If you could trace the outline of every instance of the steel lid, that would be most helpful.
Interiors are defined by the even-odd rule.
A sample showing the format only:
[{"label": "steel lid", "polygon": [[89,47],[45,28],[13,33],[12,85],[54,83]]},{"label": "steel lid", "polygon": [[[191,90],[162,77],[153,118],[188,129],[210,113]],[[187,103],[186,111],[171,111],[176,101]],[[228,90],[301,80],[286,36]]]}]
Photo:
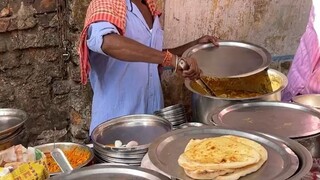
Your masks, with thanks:
[{"label": "steel lid", "polygon": [[265,49],[259,46],[244,42],[230,41],[219,41],[219,47],[216,47],[212,44],[200,44],[190,48],[184,52],[183,57],[194,57],[197,61],[199,66],[202,70],[204,75],[213,77],[226,78],[243,77],[258,73],[264,70],[270,65],[271,61],[271,56],[269,52]]},{"label": "steel lid", "polygon": [[144,180],[170,180],[167,177],[157,172],[150,170],[138,167],[129,166],[117,165],[109,165],[105,164],[101,165],[97,164],[99,165],[95,165],[76,170],[75,170],[70,173],[65,173],[57,176],[53,176],[51,179],[75,180],[86,180],[92,178],[100,179],[117,180],[121,179],[122,180],[131,180],[135,179]]},{"label": "steel lid", "polygon": [[300,105],[291,103],[277,102],[254,102],[252,103],[246,103],[236,104],[228,107],[224,109],[217,114],[212,116],[211,119],[214,125],[231,128],[238,128],[248,130],[252,130],[279,136],[293,138],[299,138],[314,135],[320,133],[320,112],[315,109]]}]

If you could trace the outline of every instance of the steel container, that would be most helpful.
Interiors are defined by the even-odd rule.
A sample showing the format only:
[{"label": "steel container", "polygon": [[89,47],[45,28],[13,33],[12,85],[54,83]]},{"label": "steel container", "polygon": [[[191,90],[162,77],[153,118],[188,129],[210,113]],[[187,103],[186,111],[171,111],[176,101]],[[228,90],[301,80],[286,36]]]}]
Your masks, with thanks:
[{"label": "steel container", "polygon": [[24,128],[22,127],[21,127],[8,136],[2,139],[0,139],[0,151],[3,150],[7,149],[15,145],[22,144],[22,145],[26,145],[25,139],[26,133]]},{"label": "steel container", "polygon": [[217,114],[223,109],[229,106],[234,104],[247,102],[264,101],[281,101],[281,93],[283,89],[287,86],[288,80],[286,76],[280,72],[276,70],[272,69],[268,69],[266,73],[270,76],[274,76],[278,78],[281,84],[279,88],[274,90],[272,93],[250,98],[224,98],[216,97],[205,95],[193,89],[191,85],[192,81],[188,80],[185,81],[185,85],[192,93],[192,121],[199,122],[206,124],[211,124],[209,119],[213,115]]},{"label": "steel container", "polygon": [[[142,114],[135,115],[131,115],[119,117],[103,123],[96,127],[93,131],[91,137],[93,142],[93,146],[94,152],[99,162],[121,163],[130,165],[139,166],[145,154],[147,153],[149,145],[157,138],[162,135],[172,130],[172,126],[169,121],[159,116]],[[124,145],[131,141],[134,141],[138,142],[138,146],[130,147],[113,147],[116,140],[120,140]]]},{"label": "steel container", "polygon": [[188,121],[188,119],[186,114],[185,107],[181,104],[177,104],[175,105],[169,106],[154,112],[154,115],[156,115],[163,118],[168,120],[172,125],[174,129],[176,128],[180,125]]},{"label": "steel container", "polygon": [[[44,144],[37,146],[34,147],[37,149],[38,149],[44,153],[49,153],[55,148],[59,148],[64,151],[69,150],[73,148],[77,148],[78,149],[89,153],[89,158],[87,159],[77,167],[74,167],[75,171],[77,169],[79,169],[88,165],[92,162],[94,155],[92,149],[84,145],[76,143],[68,142],[58,142],[56,143],[52,143]],[[60,174],[63,172],[57,172],[55,173],[50,173],[51,176]]]},{"label": "steel container", "polygon": [[22,127],[27,119],[27,115],[24,111],[17,109],[4,108],[0,108],[0,139],[4,137],[2,136],[9,136],[16,132],[16,130]]}]

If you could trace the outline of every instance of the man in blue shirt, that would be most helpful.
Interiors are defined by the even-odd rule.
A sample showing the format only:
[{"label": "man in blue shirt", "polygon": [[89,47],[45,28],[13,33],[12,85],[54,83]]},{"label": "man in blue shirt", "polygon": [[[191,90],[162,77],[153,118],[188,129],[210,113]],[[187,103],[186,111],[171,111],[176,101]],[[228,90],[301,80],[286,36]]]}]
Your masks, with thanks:
[{"label": "man in blue shirt", "polygon": [[[121,30],[119,25],[110,21],[96,21],[88,25],[86,44],[89,51],[89,59],[90,67],[89,78],[93,90],[92,115],[92,119],[90,129],[90,135],[93,129],[102,123],[116,117],[132,114],[151,114],[156,110],[163,108],[163,97],[158,70],[158,65],[171,66],[177,70],[182,72],[182,76],[191,79],[199,78],[201,71],[197,64],[195,59],[189,58],[184,60],[189,66],[189,70],[182,70],[177,65],[179,58],[186,49],[199,43],[206,43],[211,42],[216,44],[216,38],[212,36],[205,36],[197,40],[177,48],[167,50],[163,50],[163,31],[160,24],[159,18],[150,7],[150,1],[132,0],[123,0],[125,3],[125,29]],[[112,0],[102,0],[102,3],[112,2]],[[119,11],[122,10],[118,7],[114,7]],[[87,12],[87,18],[91,15]],[[126,33],[121,34],[122,30]],[[96,7],[102,7],[97,5]]]}]

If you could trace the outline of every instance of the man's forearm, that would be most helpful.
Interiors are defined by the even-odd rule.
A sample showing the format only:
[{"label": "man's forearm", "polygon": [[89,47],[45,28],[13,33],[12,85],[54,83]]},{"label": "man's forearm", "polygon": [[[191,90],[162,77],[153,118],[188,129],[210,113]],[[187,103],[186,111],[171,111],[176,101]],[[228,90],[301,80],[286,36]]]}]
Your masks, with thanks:
[{"label": "man's forearm", "polygon": [[112,57],[126,61],[133,62],[146,62],[150,63],[161,64],[165,58],[165,54],[161,51],[148,47],[138,42],[123,36],[121,36],[117,34],[108,34],[110,35],[105,35],[103,38],[102,50],[104,52]]},{"label": "man's forearm", "polygon": [[180,56],[182,56],[182,55],[185,51],[191,47],[196,45],[198,43],[195,41],[191,41],[193,42],[190,42],[186,44],[175,48],[170,49],[166,49],[173,54]]}]

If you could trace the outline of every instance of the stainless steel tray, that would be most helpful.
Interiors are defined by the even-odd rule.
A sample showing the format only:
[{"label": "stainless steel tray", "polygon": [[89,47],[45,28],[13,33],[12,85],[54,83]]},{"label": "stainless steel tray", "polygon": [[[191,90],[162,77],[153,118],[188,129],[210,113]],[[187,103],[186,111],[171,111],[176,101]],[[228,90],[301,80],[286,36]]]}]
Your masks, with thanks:
[{"label": "stainless steel tray", "polygon": [[[179,166],[177,161],[179,157],[183,152],[190,139],[196,138],[200,139],[209,137],[213,137],[225,135],[232,135],[244,137],[256,141],[265,147],[268,152],[268,159],[264,165],[257,171],[242,178],[244,180],[254,180],[263,178],[265,180],[275,180],[273,179],[282,180],[287,179],[296,173],[299,167],[299,160],[296,154],[288,147],[283,143],[262,134],[253,132],[245,132],[237,130],[227,129],[220,129],[212,127],[194,127],[173,131],[162,136],[151,145],[148,152],[151,162],[159,169],[173,178],[185,180],[191,180],[185,173],[182,167]],[[295,141],[287,140],[291,143],[300,146]]]},{"label": "stainless steel tray", "polygon": [[307,175],[310,171],[313,165],[313,159],[311,153],[303,146],[295,141],[291,140],[285,140],[271,135],[260,133],[268,137],[282,143],[289,147],[298,157],[299,159],[299,167],[295,174],[288,179],[292,180],[300,180]]},{"label": "stainless steel tray", "polygon": [[119,165],[108,165],[104,164],[106,165],[95,165],[77,170],[72,171],[71,173],[63,174],[56,176],[51,177],[50,179],[57,180],[87,180],[93,178],[96,180],[104,179],[113,180],[135,180],[133,179],[142,180],[170,180],[170,179],[163,175],[157,172],[150,170],[138,167],[127,166]]},{"label": "stainless steel tray", "polygon": [[250,130],[257,131],[278,136],[292,138],[299,138],[314,135],[320,133],[320,112],[313,108],[301,105],[291,103],[277,102],[252,102],[250,103],[241,103],[230,106],[224,109],[216,115],[212,116],[212,123],[217,126],[229,128],[236,128],[246,130]]},{"label": "stainless steel tray", "polygon": [[190,48],[185,52],[184,51],[183,57],[194,57],[197,61],[199,66],[202,70],[204,75],[213,77],[226,78],[243,77],[255,74],[265,69],[270,65],[271,61],[271,56],[269,52],[265,49],[256,45],[244,42],[232,41],[219,41],[219,47],[215,47],[212,43],[206,44],[200,44]]}]

